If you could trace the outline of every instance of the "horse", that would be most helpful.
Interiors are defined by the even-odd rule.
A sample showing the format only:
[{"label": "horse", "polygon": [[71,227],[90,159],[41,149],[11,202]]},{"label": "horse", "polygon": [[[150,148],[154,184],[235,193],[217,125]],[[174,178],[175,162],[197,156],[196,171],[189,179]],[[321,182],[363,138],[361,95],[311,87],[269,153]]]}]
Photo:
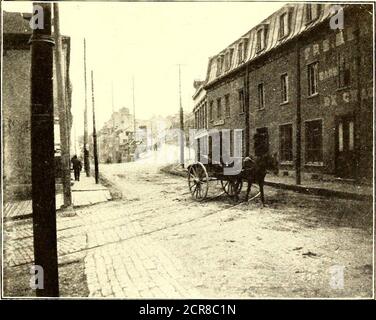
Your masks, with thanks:
[{"label": "horse", "polygon": [[[242,162],[243,168],[238,178],[236,183],[240,183],[240,181],[245,180],[247,181],[247,189],[245,201],[248,202],[249,194],[251,190],[252,183],[256,182],[259,186],[260,190],[262,205],[265,206],[264,189],[264,183],[265,177],[268,171],[270,171],[276,175],[278,175],[279,172],[277,154],[271,155],[269,153],[259,156],[248,156],[244,158]],[[236,196],[236,200],[240,200],[237,194]]]}]

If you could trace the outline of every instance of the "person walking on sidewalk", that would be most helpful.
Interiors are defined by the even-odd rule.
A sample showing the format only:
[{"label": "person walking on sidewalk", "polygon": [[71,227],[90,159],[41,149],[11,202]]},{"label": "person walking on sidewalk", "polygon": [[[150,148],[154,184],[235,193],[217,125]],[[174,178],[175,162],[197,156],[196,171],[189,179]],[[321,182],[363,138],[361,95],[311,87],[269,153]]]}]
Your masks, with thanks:
[{"label": "person walking on sidewalk", "polygon": [[81,161],[77,158],[77,155],[74,155],[71,160],[73,166],[75,181],[79,181],[80,179],[80,172],[82,169],[82,165]]}]

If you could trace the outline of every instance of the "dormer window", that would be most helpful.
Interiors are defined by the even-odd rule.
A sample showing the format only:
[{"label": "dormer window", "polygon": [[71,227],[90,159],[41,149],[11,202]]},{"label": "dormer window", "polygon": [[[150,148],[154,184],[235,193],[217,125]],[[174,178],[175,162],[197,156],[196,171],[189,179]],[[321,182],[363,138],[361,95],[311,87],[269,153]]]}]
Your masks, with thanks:
[{"label": "dormer window", "polygon": [[233,57],[234,50],[232,47],[229,52],[229,68],[231,68]]},{"label": "dormer window", "polygon": [[244,59],[243,56],[243,44],[241,41],[238,45],[238,64],[242,63]]},{"label": "dormer window", "polygon": [[248,46],[248,38],[242,38],[238,45],[238,64],[240,64],[244,62],[247,54]]},{"label": "dormer window", "polygon": [[244,39],[243,40],[243,60],[245,60],[247,55],[248,45],[248,39],[246,38]]},{"label": "dormer window", "polygon": [[306,4],[305,11],[306,9],[306,23],[309,23],[317,19],[319,15],[320,11],[320,4]]},{"label": "dormer window", "polygon": [[289,33],[289,17],[288,12],[285,12],[279,16],[279,39],[286,37]]},{"label": "dormer window", "polygon": [[232,53],[233,50],[231,49],[227,51],[225,55],[225,71],[228,71],[230,68],[231,67]]},{"label": "dormer window", "polygon": [[222,55],[218,57],[217,60],[217,76],[221,75],[223,68],[222,69],[223,63],[223,57]]},{"label": "dormer window", "polygon": [[256,51],[258,52],[264,50],[266,45],[266,34],[267,30],[265,25],[257,30],[256,39],[257,43],[256,44]]}]

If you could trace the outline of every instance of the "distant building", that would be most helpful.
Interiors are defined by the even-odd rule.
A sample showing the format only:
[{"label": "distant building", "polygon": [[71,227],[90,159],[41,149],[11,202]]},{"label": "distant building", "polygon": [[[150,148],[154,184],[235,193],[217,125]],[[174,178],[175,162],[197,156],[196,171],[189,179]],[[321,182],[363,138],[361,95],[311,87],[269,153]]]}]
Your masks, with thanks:
[{"label": "distant building", "polygon": [[115,163],[131,161],[132,160],[135,147],[133,116],[129,111],[129,109],[125,107],[111,114],[111,119],[106,122],[98,133],[98,147],[99,161],[105,163]]},{"label": "distant building", "polygon": [[[31,197],[31,149],[30,128],[31,108],[30,93],[31,80],[30,76],[31,64],[31,53],[29,41],[32,33],[28,20],[32,16],[29,14],[18,13],[12,12],[3,12],[3,88],[3,93],[2,97],[3,105],[3,128],[4,190],[4,194],[6,199]],[[65,72],[64,76],[67,92],[67,104],[70,111],[71,91],[69,76],[70,38],[63,36],[63,65]],[[55,155],[58,157],[60,153],[60,146],[57,99],[54,99],[55,133]],[[54,81],[54,97],[56,97],[56,81]],[[72,117],[70,117],[70,124],[72,121]]]}]

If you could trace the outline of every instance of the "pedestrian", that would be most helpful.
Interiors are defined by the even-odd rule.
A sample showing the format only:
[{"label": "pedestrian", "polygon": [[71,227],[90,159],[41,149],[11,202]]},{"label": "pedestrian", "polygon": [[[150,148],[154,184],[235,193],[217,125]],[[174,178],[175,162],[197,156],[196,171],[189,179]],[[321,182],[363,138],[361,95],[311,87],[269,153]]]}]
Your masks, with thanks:
[{"label": "pedestrian", "polygon": [[71,160],[73,166],[75,181],[79,181],[80,179],[80,172],[82,169],[82,165],[81,161],[77,158],[77,155],[74,155]]}]

